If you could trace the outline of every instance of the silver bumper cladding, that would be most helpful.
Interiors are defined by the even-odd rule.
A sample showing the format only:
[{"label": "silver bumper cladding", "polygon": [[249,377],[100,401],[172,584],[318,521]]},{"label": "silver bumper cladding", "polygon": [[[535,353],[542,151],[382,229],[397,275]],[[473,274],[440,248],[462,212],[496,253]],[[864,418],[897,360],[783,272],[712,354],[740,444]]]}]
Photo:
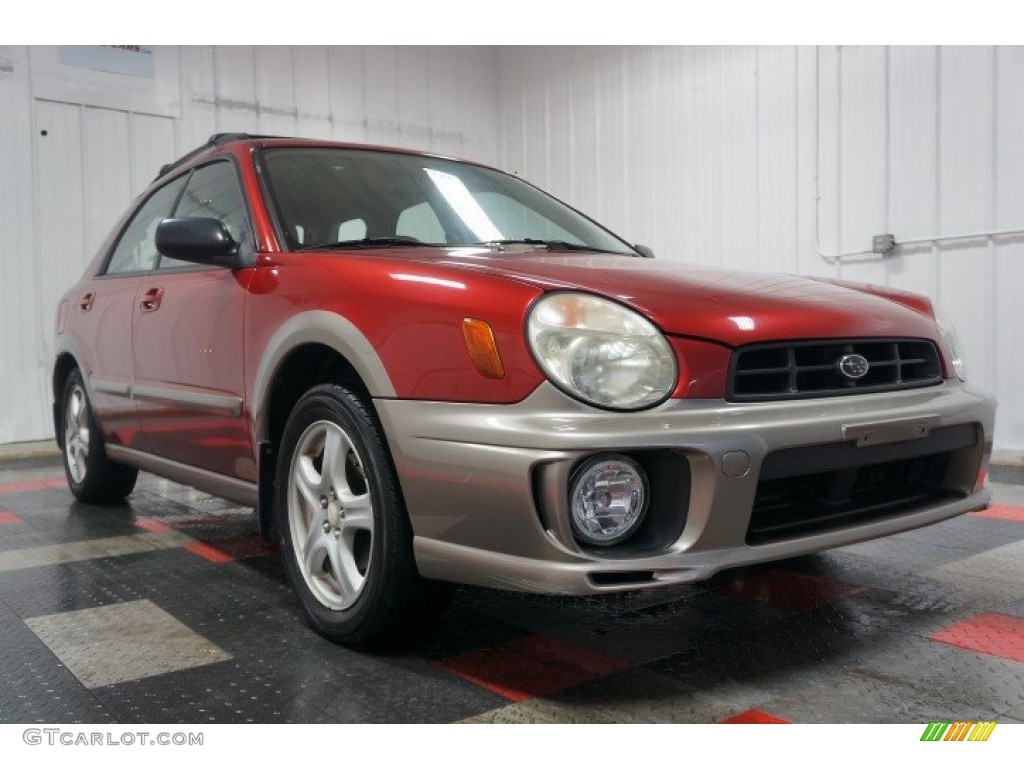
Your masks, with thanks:
[{"label": "silver bumper cladding", "polygon": [[[991,397],[957,381],[897,392],[779,402],[734,404],[719,400],[674,400],[649,411],[624,414],[599,411],[576,402],[546,383],[519,404],[505,405],[375,400],[399,474],[412,524],[417,564],[423,576],[484,586],[534,592],[584,594],[635,589],[704,579],[725,568],[790,557],[888,535],[937,522],[988,504],[989,490],[975,487],[977,472],[986,466],[990,454],[995,404]],[[930,433],[960,424],[975,425],[977,439],[950,459],[949,480],[957,494],[931,499],[887,515],[750,546],[746,539],[764,460],[773,452],[808,446],[898,446],[896,453],[913,454],[915,445],[925,445]],[[687,497],[669,500],[685,520],[680,533],[650,552],[589,551],[574,542],[568,525],[567,490],[572,469],[585,457],[602,451],[646,451],[664,449],[684,462],[689,474]]]}]

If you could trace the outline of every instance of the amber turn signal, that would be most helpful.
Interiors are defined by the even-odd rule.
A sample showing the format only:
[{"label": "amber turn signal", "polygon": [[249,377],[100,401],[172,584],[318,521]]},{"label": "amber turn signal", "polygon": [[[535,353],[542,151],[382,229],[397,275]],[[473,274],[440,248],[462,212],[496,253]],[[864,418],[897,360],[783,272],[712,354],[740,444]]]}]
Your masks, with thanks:
[{"label": "amber turn signal", "polygon": [[485,321],[471,318],[465,318],[462,323],[462,327],[465,343],[471,359],[475,368],[482,376],[492,379],[502,379],[505,375],[504,370],[492,330]]}]

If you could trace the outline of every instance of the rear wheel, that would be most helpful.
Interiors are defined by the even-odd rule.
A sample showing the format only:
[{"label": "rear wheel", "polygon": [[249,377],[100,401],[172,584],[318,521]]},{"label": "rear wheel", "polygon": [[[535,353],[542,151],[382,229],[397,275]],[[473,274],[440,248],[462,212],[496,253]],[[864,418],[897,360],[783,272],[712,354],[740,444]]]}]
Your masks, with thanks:
[{"label": "rear wheel", "polygon": [[61,409],[64,444],[63,463],[69,487],[73,495],[80,500],[88,502],[120,502],[132,492],[137,479],[137,470],[109,460],[105,453],[103,436],[92,412],[80,372],[76,368],[66,379]]},{"label": "rear wheel", "polygon": [[355,646],[392,644],[411,639],[418,628],[447,605],[454,587],[422,579],[417,572],[412,550],[412,533],[396,475],[380,427],[366,404],[351,390],[335,385],[320,385],[307,392],[296,405],[285,428],[278,461],[275,506],[281,549],[289,578],[313,627],[331,640]]}]

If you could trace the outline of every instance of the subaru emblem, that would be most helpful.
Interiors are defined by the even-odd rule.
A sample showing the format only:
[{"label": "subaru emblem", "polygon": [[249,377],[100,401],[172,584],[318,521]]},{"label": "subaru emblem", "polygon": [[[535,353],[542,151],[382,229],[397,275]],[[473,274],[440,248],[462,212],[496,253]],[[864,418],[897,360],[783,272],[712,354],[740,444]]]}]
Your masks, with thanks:
[{"label": "subaru emblem", "polygon": [[846,354],[839,360],[838,365],[839,372],[845,377],[851,380],[858,380],[863,378],[869,372],[870,366],[869,362],[863,355],[857,354]]}]

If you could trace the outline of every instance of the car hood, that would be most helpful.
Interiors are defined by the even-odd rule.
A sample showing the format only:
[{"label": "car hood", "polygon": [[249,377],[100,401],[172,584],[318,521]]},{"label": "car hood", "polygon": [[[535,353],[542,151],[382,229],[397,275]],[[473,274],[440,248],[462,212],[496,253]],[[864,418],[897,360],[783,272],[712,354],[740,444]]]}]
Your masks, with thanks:
[{"label": "car hood", "polygon": [[436,251],[428,258],[420,248],[402,254],[413,261],[424,261],[449,269],[491,273],[531,284],[545,290],[580,290],[612,297],[642,312],[667,333],[713,340],[732,346],[774,340],[834,337],[917,337],[939,341],[937,328],[930,314],[927,298],[867,285],[860,286],[791,275],[738,272],[700,266],[658,262],[640,258],[590,254],[510,253],[452,250],[439,259]]}]

